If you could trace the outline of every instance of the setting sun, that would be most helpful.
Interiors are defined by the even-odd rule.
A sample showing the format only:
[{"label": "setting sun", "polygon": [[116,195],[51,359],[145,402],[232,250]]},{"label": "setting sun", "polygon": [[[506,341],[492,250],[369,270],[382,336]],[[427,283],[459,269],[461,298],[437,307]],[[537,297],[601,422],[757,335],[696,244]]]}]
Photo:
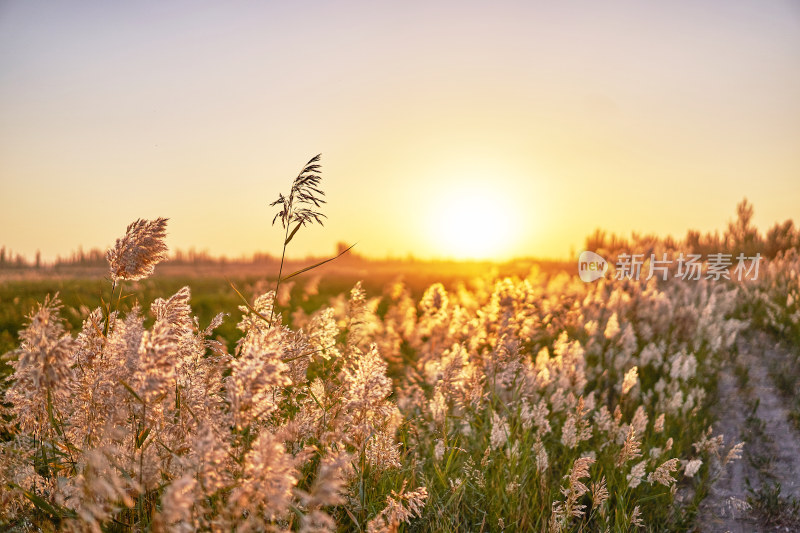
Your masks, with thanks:
[{"label": "setting sun", "polygon": [[507,253],[517,232],[513,219],[513,211],[505,200],[490,189],[473,187],[447,192],[446,198],[437,208],[434,219],[433,243],[440,255],[460,259],[483,259],[500,256]]}]

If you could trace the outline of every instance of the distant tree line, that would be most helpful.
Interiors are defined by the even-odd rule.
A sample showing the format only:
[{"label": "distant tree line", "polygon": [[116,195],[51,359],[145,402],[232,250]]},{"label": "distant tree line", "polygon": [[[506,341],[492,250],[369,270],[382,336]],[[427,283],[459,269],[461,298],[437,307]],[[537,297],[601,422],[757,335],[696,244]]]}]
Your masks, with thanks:
[{"label": "distant tree line", "polygon": [[[30,266],[29,262],[21,254],[17,253],[16,254],[12,251],[4,246],[0,248],[0,268],[26,268]],[[37,263],[40,262],[40,253],[37,251]]]},{"label": "distant tree line", "polygon": [[781,223],[775,223],[763,236],[753,224],[754,207],[745,197],[736,207],[736,218],[729,222],[724,232],[704,233],[690,229],[683,241],[670,236],[642,235],[634,232],[631,237],[627,238],[598,229],[586,239],[586,250],[595,251],[602,251],[610,255],[620,252],[655,253],[673,250],[705,256],[716,253],[729,253],[735,257],[741,253],[749,257],[759,253],[765,258],[771,259],[787,251],[800,249],[800,230],[791,219]]},{"label": "distant tree line", "polygon": [[[0,250],[0,269],[61,268],[73,267],[94,268],[105,268],[107,264],[104,250],[93,248],[87,251],[80,247],[69,255],[65,257],[59,256],[51,263],[44,263],[38,250],[33,260],[29,260],[21,254],[10,251],[3,246]],[[257,252],[251,255],[234,258],[223,256],[213,256],[206,250],[199,251],[192,249],[185,251],[179,249],[172,253],[168,261],[173,264],[182,265],[216,265],[239,264],[268,264],[278,262],[279,258],[267,253]],[[349,246],[344,243],[336,243],[337,254]],[[352,250],[347,254],[351,257],[357,257]],[[341,260],[347,260],[346,256]]]}]

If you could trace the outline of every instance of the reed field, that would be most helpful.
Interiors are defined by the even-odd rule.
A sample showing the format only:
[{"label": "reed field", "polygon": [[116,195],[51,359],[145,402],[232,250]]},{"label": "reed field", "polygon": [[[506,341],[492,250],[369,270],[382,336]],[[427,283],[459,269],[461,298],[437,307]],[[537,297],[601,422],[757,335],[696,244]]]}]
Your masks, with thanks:
[{"label": "reed field", "polygon": [[[418,278],[325,281],[322,263],[289,274],[284,267],[259,279],[164,278],[152,275],[167,254],[167,219],[135,220],[107,254],[109,268],[104,279],[4,281],[2,287],[4,369],[0,461],[0,528],[11,531],[689,531],[701,526],[704,501],[747,455],[750,432],[725,434],[713,429],[723,413],[717,404],[722,376],[755,332],[790,355],[800,347],[800,286],[797,232],[789,225],[782,234],[763,237],[748,223],[753,209],[744,201],[723,239],[731,253],[782,243],[763,264],[757,278],[742,281],[705,275],[686,280],[672,268],[659,277],[618,276],[619,264],[597,282],[582,282],[573,268],[544,272],[535,267],[514,275],[489,274],[421,285]],[[275,203],[285,251],[298,230],[322,221],[319,165],[314,158]],[[787,527],[797,525],[798,502],[765,484],[725,502],[745,514]],[[599,253],[611,258],[616,250],[673,252],[693,244],[665,240],[615,240],[598,233],[586,241]],[[774,369],[796,417],[798,359],[785,356]],[[716,245],[700,237],[693,249]]]}]

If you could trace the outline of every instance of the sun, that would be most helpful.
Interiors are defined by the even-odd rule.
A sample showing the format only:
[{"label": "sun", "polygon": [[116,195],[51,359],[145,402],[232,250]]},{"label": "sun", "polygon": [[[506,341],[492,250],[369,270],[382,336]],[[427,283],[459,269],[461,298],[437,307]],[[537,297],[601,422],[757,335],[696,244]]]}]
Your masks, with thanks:
[{"label": "sun", "polygon": [[514,220],[514,210],[507,199],[503,199],[497,192],[488,186],[473,186],[448,190],[436,205],[432,235],[437,256],[459,259],[501,259],[507,256],[510,245],[516,236],[517,230]]}]

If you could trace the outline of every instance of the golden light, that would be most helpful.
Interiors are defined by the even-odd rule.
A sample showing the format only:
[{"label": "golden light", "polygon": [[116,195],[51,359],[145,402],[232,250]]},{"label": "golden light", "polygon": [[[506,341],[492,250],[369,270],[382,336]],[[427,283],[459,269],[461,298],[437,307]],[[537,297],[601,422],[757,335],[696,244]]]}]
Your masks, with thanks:
[{"label": "golden light", "polygon": [[436,206],[432,231],[433,243],[436,255],[457,259],[496,259],[507,256],[510,252],[510,246],[520,232],[515,222],[516,214],[508,199],[504,199],[497,191],[487,186],[470,185],[462,187],[445,191]]}]

